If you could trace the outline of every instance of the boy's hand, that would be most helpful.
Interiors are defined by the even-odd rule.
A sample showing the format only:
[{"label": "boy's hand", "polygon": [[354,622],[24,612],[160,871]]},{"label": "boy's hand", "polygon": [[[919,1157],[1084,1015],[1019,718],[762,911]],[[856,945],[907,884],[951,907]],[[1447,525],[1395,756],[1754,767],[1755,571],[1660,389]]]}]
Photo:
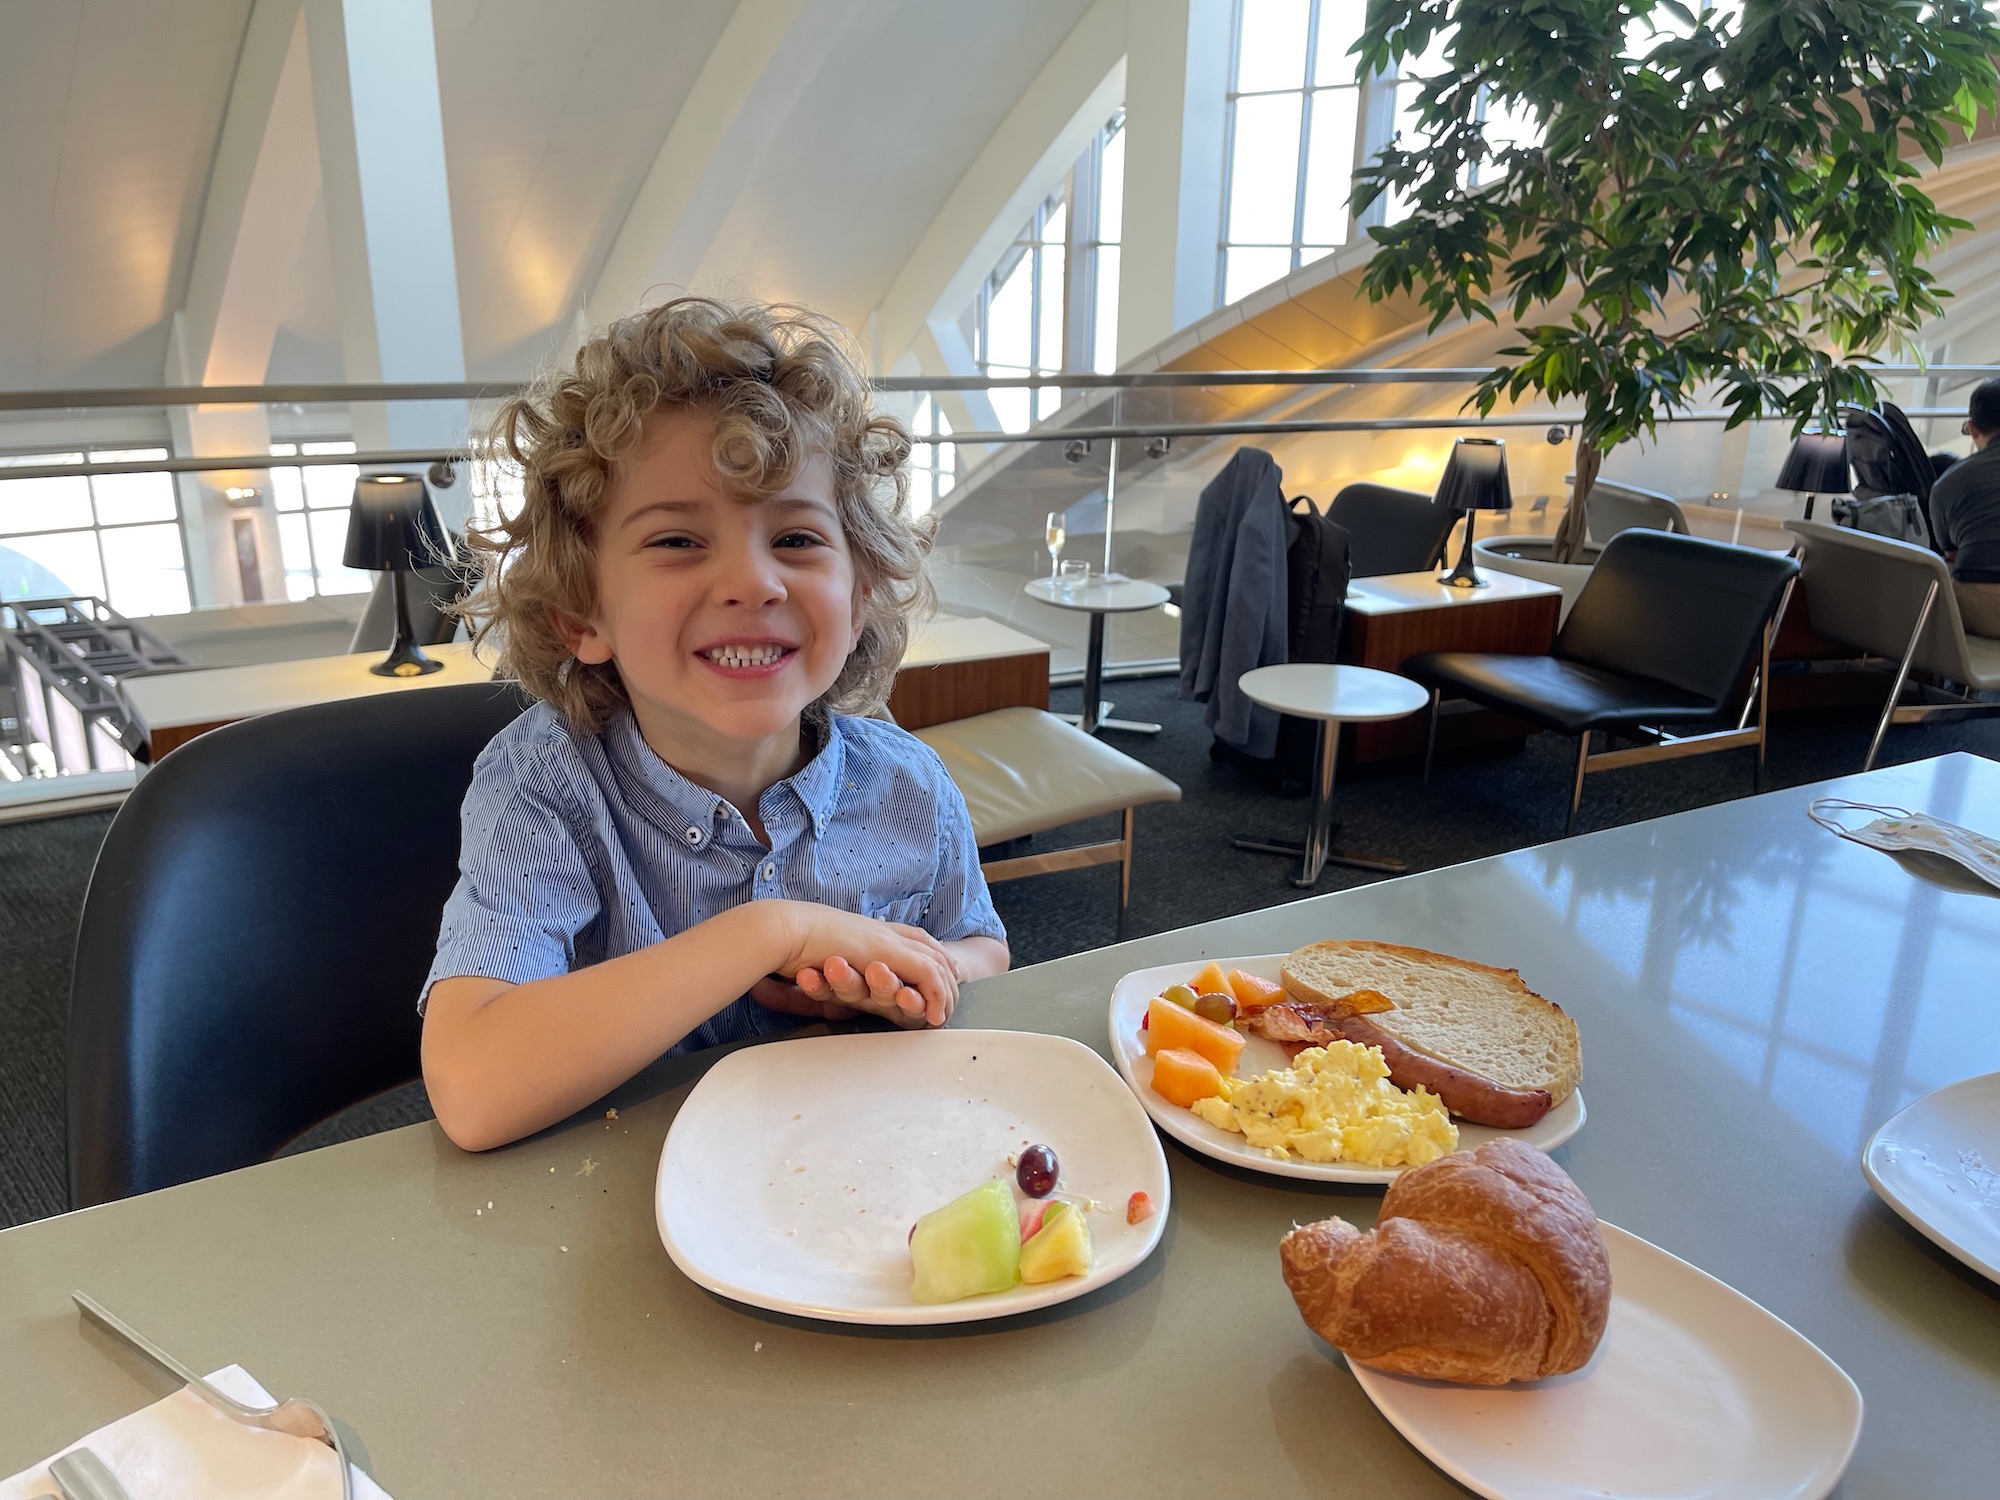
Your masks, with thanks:
[{"label": "boy's hand", "polygon": [[884,1007],[895,1006],[895,1013],[890,1017],[907,1028],[918,1028],[928,1024],[923,996],[900,979],[887,965],[878,961],[858,970],[840,955],[831,955],[819,968],[801,968],[796,977],[796,987],[804,1001],[824,1004],[828,1010],[865,1006],[878,1014],[891,1015]]},{"label": "boy's hand", "polygon": [[[757,981],[749,991],[750,998],[769,1009],[806,1018],[831,1022],[850,1020],[856,1013],[854,1009],[833,1000],[829,992],[824,1000],[806,993],[802,984],[776,975],[769,975]],[[816,971],[802,970],[798,979]]]},{"label": "boy's hand", "polygon": [[[908,1025],[944,1025],[955,1007],[958,985],[952,960],[938,940],[918,927],[877,920],[815,903],[790,901],[768,902],[781,924],[782,961],[775,972],[794,978],[806,998],[834,1001]],[[827,989],[807,988],[811,980]]]}]

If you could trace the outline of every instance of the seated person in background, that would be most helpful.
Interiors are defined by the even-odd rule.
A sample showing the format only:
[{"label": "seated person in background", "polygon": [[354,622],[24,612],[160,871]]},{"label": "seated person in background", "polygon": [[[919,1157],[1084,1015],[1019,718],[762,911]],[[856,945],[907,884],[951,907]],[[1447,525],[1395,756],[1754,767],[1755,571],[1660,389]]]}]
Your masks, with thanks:
[{"label": "seated person in background", "polygon": [[871,414],[871,393],[836,328],[810,312],[682,298],[619,322],[499,411],[488,449],[523,472],[522,509],[472,538],[485,575],[467,610],[503,647],[503,664],[539,702],[482,751],[462,811],[461,878],[447,905],[424,999],[423,1069],[440,1125],[466,1149],[497,1147],[565,1118],[660,1057],[865,1010],[913,1027],[945,1023],[962,979],[1004,971],[1009,950],[981,873],[967,807],[933,751],[890,723],[849,714],[881,703],[903,652],[911,613],[930,596],[923,570],[930,534],[906,509],[908,436],[894,419]]},{"label": "seated person in background", "polygon": [[1952,565],[1954,591],[1967,633],[2000,638],[2000,445],[1993,440],[2000,435],[2000,378],[1986,380],[1974,389],[1963,431],[1972,438],[1974,452],[1938,478],[1931,492],[1932,527],[1938,547]]}]

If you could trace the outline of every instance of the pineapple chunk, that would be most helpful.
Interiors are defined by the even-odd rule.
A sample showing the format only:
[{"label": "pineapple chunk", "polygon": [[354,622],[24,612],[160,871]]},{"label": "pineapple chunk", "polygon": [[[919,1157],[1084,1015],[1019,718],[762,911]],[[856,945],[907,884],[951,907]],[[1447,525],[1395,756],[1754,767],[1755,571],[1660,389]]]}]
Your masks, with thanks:
[{"label": "pineapple chunk", "polygon": [[1070,1276],[1087,1275],[1091,1268],[1092,1256],[1090,1236],[1083,1212],[1070,1203],[1059,1200],[1048,1207],[1040,1230],[1020,1248],[1020,1274],[1022,1282],[1032,1284],[1048,1282]]}]

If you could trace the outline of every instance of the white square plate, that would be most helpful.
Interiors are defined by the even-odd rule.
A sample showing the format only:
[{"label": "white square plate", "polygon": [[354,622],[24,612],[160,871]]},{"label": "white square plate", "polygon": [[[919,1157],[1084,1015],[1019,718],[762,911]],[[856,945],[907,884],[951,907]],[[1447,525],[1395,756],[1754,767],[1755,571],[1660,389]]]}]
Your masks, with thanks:
[{"label": "white square plate", "polygon": [[1868,1144],[1862,1158],[1863,1173],[1884,1201],[1929,1239],[1988,1278],[2000,1283],[2000,1073],[1970,1078],[1926,1094],[1885,1123]]},{"label": "white square plate", "polygon": [[[690,1092],[667,1135],[656,1184],[656,1219],[663,1242],[676,1265],[698,1284],[737,1301],[798,1316],[870,1324],[931,1324],[995,1318],[1063,1302],[1116,1279],[1140,1264],[1158,1243],[1169,1207],[1170,1184],[1160,1143],[1128,1089],[1095,1052],[1074,1040],[1035,1032],[945,1030],[804,1038],[746,1048],[720,1060]],[[914,1303],[907,1237],[917,1218],[995,1177],[1013,1177],[1006,1158],[1031,1142],[1050,1146],[1060,1161],[1058,1196],[1102,1205],[1088,1214],[1094,1261],[1090,1274],[944,1304]],[[1126,1224],[1126,1203],[1134,1191],[1147,1192],[1157,1212],[1137,1225]]]},{"label": "white square plate", "polygon": [[[1153,1058],[1145,1051],[1140,1026],[1150,1001],[1171,984],[1186,982],[1201,964],[1184,962],[1127,973],[1117,984],[1110,1004],[1110,1040],[1114,1060],[1141,1106],[1161,1130],[1192,1149],[1222,1161],[1275,1175],[1356,1184],[1387,1184],[1404,1169],[1276,1158],[1249,1144],[1242,1135],[1220,1129],[1155,1093],[1151,1087]],[[1580,1089],[1533,1126],[1519,1130],[1500,1130],[1459,1122],[1459,1150],[1470,1150],[1490,1139],[1506,1135],[1547,1152],[1569,1140],[1582,1126],[1587,1114]],[[1290,1058],[1283,1046],[1250,1035],[1237,1068],[1239,1077],[1288,1066]],[[1225,970],[1236,968],[1251,976],[1276,981],[1287,954],[1268,954],[1250,957],[1218,960]]]},{"label": "white square plate", "polygon": [[1861,1429],[1863,1402],[1854,1382],[1807,1338],[1736,1290],[1642,1239],[1603,1223],[1613,1282],[1612,1309],[1604,1338],[1590,1365],[1567,1376],[1505,1387],[1466,1386],[1382,1373],[1348,1361],[1358,1383],[1390,1423],[1443,1472],[1490,1500],[1695,1500],[1818,1500],[1834,1488],[1851,1457]]}]

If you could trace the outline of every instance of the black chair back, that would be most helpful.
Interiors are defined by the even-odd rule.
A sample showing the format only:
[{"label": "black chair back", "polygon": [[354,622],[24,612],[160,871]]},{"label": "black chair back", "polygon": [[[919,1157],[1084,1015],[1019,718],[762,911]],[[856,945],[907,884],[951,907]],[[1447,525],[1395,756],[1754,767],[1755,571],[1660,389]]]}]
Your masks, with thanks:
[{"label": "black chair back", "polygon": [[434,954],[441,911],[458,875],[459,811],[479,750],[526,706],[512,683],[442,686],[274,713],[214,730],[173,751],[144,776],[115,817],[92,873],[78,937],[68,1033],[68,1133],[71,1206],[79,1208],[262,1161],[324,1117],[419,1075],[419,990]]},{"label": "black chair back", "polygon": [[1361,577],[1418,571],[1438,565],[1460,512],[1437,505],[1429,495],[1362,481],[1342,488],[1327,507],[1326,516],[1349,532],[1352,576]]},{"label": "black chair back", "polygon": [[1660,531],[1633,528],[1609,539],[1551,649],[1553,656],[1663,683],[1712,701],[1720,712],[1739,688],[1789,580],[1798,573],[1798,562],[1786,555]]}]

